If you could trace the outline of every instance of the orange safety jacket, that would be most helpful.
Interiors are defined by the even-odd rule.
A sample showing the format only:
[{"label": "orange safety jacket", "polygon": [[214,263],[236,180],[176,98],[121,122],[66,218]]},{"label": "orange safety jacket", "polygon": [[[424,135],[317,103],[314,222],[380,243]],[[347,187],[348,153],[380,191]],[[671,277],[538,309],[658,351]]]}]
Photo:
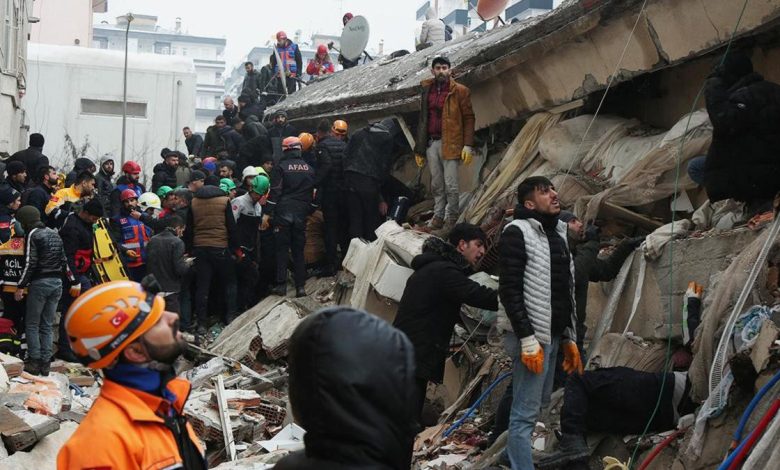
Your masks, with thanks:
[{"label": "orange safety jacket", "polygon": [[[57,470],[85,470],[89,469],[122,470],[130,469],[147,470],[157,470],[185,468],[173,431],[166,426],[165,419],[172,407],[176,415],[181,416],[192,385],[185,379],[175,378],[167,384],[167,390],[175,396],[175,401],[171,402],[160,397],[106,379],[99,395],[85,418],[71,437],[61,449],[57,457]],[[204,449],[188,422],[186,428],[187,435],[199,451],[201,457],[205,459]]]}]

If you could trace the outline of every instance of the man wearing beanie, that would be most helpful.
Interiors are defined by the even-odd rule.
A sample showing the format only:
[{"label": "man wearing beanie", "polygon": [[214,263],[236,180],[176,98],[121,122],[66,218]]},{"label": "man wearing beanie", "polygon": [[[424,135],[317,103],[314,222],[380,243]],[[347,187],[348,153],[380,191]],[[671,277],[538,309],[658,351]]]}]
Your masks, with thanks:
[{"label": "man wearing beanie", "polygon": [[44,226],[37,208],[26,206],[17,211],[17,218],[25,232],[25,258],[27,262],[18,285],[18,289],[15,294],[15,299],[20,302],[25,296],[24,288],[28,289],[28,296],[25,321],[28,352],[24,367],[27,372],[34,375],[48,375],[53,346],[52,327],[55,317],[57,305],[62,294],[62,277],[65,273],[71,286],[70,295],[76,298],[80,293],[80,287],[68,266],[62,241],[57,232]]},{"label": "man wearing beanie", "polygon": [[[89,276],[92,265],[93,253],[93,226],[104,214],[104,207],[98,199],[91,199],[85,203],[79,211],[70,213],[66,218],[59,232],[64,248],[69,270],[73,273],[82,292],[91,288],[92,284]],[[73,353],[67,337],[64,322],[60,322],[58,346],[56,356],[68,362],[79,362]],[[63,301],[61,311],[66,313],[74,299],[67,296]]]},{"label": "man wearing beanie", "polygon": [[8,184],[2,184],[0,187],[0,243],[4,243],[8,241],[12,235],[12,230],[14,223],[14,214],[21,204],[20,193]]},{"label": "man wearing beanie", "polygon": [[19,193],[7,184],[0,184],[0,264],[3,268],[0,274],[0,280],[2,284],[0,294],[3,304],[3,317],[12,321],[19,337],[22,333],[24,327],[25,307],[24,302],[17,302],[13,297],[22,267],[17,267],[23,254],[23,240],[20,240],[24,232],[14,218],[15,213],[19,208],[21,204]]},{"label": "man wearing beanie", "polygon": [[7,176],[6,181],[10,186],[21,194],[27,188],[27,170],[24,164],[18,161],[12,161],[7,164],[6,169]]},{"label": "man wearing beanie", "polygon": [[6,163],[17,161],[23,163],[29,174],[34,175],[39,167],[49,165],[49,159],[41,152],[44,144],[44,136],[38,133],[32,133],[29,138],[29,145],[28,149],[17,152],[10,157]]}]

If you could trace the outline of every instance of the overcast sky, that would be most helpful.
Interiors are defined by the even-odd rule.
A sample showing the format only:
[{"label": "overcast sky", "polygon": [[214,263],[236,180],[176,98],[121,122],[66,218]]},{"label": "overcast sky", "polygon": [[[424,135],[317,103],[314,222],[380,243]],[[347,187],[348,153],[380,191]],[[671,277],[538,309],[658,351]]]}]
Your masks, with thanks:
[{"label": "overcast sky", "polygon": [[363,15],[368,19],[371,31],[369,49],[375,49],[380,39],[384,39],[385,52],[401,49],[413,50],[415,30],[418,26],[415,17],[416,10],[423,4],[424,0],[392,0],[388,1],[366,0],[219,0],[212,1],[175,0],[108,0],[108,13],[95,15],[95,23],[106,20],[113,24],[115,17],[127,13],[156,15],[160,26],[173,29],[176,17],[181,17],[183,30],[191,34],[227,38],[225,58],[229,70],[237,63],[255,46],[262,45],[279,30],[284,30],[292,38],[296,29],[303,29],[303,37],[308,39],[312,32],[340,35],[342,28],[341,18],[345,12]]}]

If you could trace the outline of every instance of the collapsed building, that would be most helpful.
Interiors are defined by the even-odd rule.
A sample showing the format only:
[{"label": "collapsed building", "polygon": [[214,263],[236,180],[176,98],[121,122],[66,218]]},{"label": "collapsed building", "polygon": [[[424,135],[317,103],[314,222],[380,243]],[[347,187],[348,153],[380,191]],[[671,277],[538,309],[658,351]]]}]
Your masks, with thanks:
[{"label": "collapsed building", "polygon": [[[776,397],[780,390],[772,379],[779,369],[777,314],[768,307],[753,326],[751,342],[741,349],[742,369],[729,365],[732,332],[744,332],[742,315],[757,316],[751,306],[772,306],[777,294],[776,225],[745,226],[747,210],[733,200],[713,204],[685,172],[687,160],[707,152],[713,132],[700,95],[702,83],[728,46],[748,51],[755,67],[767,80],[780,82],[780,4],[771,1],[743,3],[729,0],[569,0],[548,14],[460,38],[401,57],[386,58],[330,76],[299,91],[267,112],[282,108],[299,128],[315,128],[319,119],[347,119],[352,130],[387,117],[398,117],[411,141],[418,118],[420,82],[429,76],[431,58],[445,54],[453,62],[455,79],[470,87],[476,118],[478,153],[472,166],[460,168],[462,220],[481,225],[488,235],[488,249],[476,281],[496,287],[497,243],[508,210],[514,206],[516,183],[529,176],[548,176],[557,187],[563,205],[572,208],[582,218],[599,222],[605,240],[647,234],[647,241],[627,260],[613,283],[591,283],[588,301],[587,368],[623,366],[654,373],[670,367],[670,351],[683,350],[686,333],[685,291],[692,280],[705,286],[701,323],[685,364],[692,382],[692,396],[704,405],[679,433],[643,436],[590,436],[593,468],[601,468],[601,457],[611,456],[624,463],[638,449],[635,463],[644,461],[662,441],[664,445],[646,468],[715,469],[723,459],[753,392],[768,384],[767,397]],[[376,242],[352,241],[338,279],[309,280],[306,299],[267,298],[228,325],[207,349],[198,349],[186,373],[196,385],[188,410],[214,464],[226,461],[221,468],[270,468],[281,455],[301,446],[301,430],[293,425],[285,388],[287,345],[292,332],[306,315],[331,304],[351,305],[392,321],[415,255],[428,235],[389,222],[378,228]],[[491,329],[496,313],[464,308],[452,342],[443,385],[429,388],[426,414],[430,425],[416,438],[415,468],[484,468],[495,463],[505,442],[501,438],[485,450],[486,435],[506,383],[500,380],[511,365]],[[779,419],[760,438],[745,468],[769,468],[778,463]],[[535,433],[534,449],[554,449],[560,391]],[[417,169],[411,154],[398,158],[392,174],[404,184],[428,186],[428,176]],[[765,397],[744,420],[745,437],[754,429],[773,401]],[[424,197],[409,213],[413,223],[430,212],[431,202]],[[748,376],[749,390],[731,386],[734,375]],[[25,400],[3,402],[18,415]]]}]

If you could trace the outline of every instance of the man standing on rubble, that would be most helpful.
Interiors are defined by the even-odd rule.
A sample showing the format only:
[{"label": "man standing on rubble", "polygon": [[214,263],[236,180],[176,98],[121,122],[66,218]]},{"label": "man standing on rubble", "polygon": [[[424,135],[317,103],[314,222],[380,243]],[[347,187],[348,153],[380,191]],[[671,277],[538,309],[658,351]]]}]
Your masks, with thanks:
[{"label": "man standing on rubble", "polygon": [[443,377],[445,361],[454,326],[460,320],[460,311],[463,304],[493,311],[498,310],[497,292],[468,278],[469,274],[485,254],[485,234],[478,226],[462,223],[453,227],[447,243],[437,237],[430,237],[423,244],[422,253],[413,259],[412,268],[416,271],[407,281],[395,321],[394,326],[405,333],[414,346],[416,369],[415,379],[416,391],[415,411],[418,424],[421,417],[428,381],[441,383]]},{"label": "man standing on rubble", "polygon": [[466,166],[471,164],[473,155],[475,116],[472,108],[469,88],[456,82],[451,76],[451,65],[448,57],[438,56],[433,59],[431,72],[435,78],[422,81],[421,108],[415,149],[415,157],[418,167],[422,168],[428,158],[432,178],[431,187],[434,198],[434,215],[429,224],[429,228],[437,230],[443,228],[446,220],[447,229],[452,229],[459,216],[459,207],[458,164],[461,160]]},{"label": "man standing on rubble", "polygon": [[507,352],[513,359],[513,398],[511,410],[507,451],[513,470],[534,469],[531,451],[531,434],[535,426],[541,407],[548,403],[552,390],[555,371],[555,362],[559,346],[564,348],[564,371],[582,373],[582,363],[576,343],[576,322],[574,292],[574,267],[567,240],[567,224],[559,220],[560,204],[555,188],[547,178],[537,176],[528,178],[519,184],[517,192],[518,202],[514,212],[514,220],[505,227],[499,242],[499,294],[507,316],[499,315],[498,327],[505,331],[504,341]]},{"label": "man standing on rubble", "polygon": [[112,281],[92,288],[76,300],[65,316],[66,327],[72,348],[83,364],[95,369],[104,369],[105,379],[100,394],[76,431],[61,449],[57,457],[57,468],[61,470],[80,469],[180,468],[193,469],[207,469],[204,450],[182,411],[192,386],[187,380],[177,377],[172,366],[184,348],[184,341],[180,332],[178,314],[166,311],[164,299],[140,284],[128,281]]}]

